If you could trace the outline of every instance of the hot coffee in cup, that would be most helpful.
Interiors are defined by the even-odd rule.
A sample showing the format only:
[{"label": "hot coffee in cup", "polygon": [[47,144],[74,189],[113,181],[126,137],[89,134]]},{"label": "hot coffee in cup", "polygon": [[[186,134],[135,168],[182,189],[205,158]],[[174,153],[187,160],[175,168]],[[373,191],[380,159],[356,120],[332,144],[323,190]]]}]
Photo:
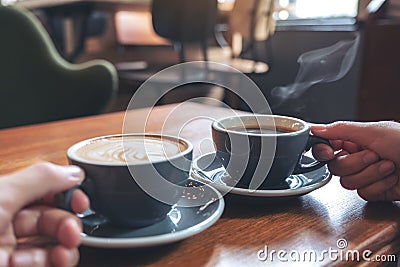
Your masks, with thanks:
[{"label": "hot coffee in cup", "polygon": [[270,127],[264,127],[256,125],[248,125],[250,126],[233,127],[229,128],[229,130],[246,133],[255,134],[280,134],[293,132],[296,131],[292,129],[292,128],[280,126]]},{"label": "hot coffee in cup", "polygon": [[178,154],[187,149],[187,144],[168,139],[165,137],[147,135],[144,139],[141,135],[131,135],[123,137],[119,136],[112,136],[94,139],[85,145],[78,148],[72,152],[76,157],[87,161],[101,163],[124,163],[134,164],[159,161],[160,160],[165,160]]},{"label": "hot coffee in cup", "polygon": [[236,186],[245,188],[256,189],[283,188],[288,187],[285,181],[290,175],[308,172],[319,168],[327,163],[316,161],[306,165],[300,162],[305,151],[309,150],[312,146],[318,143],[322,143],[330,145],[329,141],[309,134],[309,124],[302,120],[290,117],[274,115],[244,115],[225,118],[215,121],[212,125],[212,131],[213,139],[216,149],[216,156],[222,163],[226,170],[236,183]]},{"label": "hot coffee in cup", "polygon": [[105,218],[110,223],[117,226],[130,227],[139,227],[152,224],[164,218],[181,196],[182,187],[189,178],[193,147],[188,141],[175,137],[151,134],[129,134],[97,137],[79,142],[70,147],[66,153],[71,164],[77,165],[84,169],[86,178],[81,187],[90,198],[91,209]]}]

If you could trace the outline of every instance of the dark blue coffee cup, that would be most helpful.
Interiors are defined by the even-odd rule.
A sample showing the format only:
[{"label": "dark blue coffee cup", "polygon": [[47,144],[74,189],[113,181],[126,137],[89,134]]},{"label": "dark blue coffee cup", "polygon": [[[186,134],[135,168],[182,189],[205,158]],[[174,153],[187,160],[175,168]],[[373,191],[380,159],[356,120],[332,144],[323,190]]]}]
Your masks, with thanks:
[{"label": "dark blue coffee cup", "polygon": [[[85,171],[86,178],[79,188],[83,190],[90,198],[91,208],[108,223],[115,226],[135,228],[153,224],[165,218],[173,205],[181,198],[184,187],[188,179],[191,165],[193,146],[189,141],[176,137],[152,134],[129,134],[119,135],[103,136],[85,140],[75,144],[68,149],[67,154],[70,164],[77,165]],[[63,201],[68,203],[68,198]]]},{"label": "dark blue coffee cup", "polygon": [[257,189],[283,188],[287,187],[286,178],[293,174],[297,174],[309,172],[320,168],[327,163],[316,160],[309,164],[302,164],[302,155],[314,145],[320,143],[330,145],[329,141],[325,139],[310,135],[310,128],[308,123],[299,119],[285,116],[271,115],[243,115],[241,116],[234,116],[220,119],[212,123],[212,135],[217,157],[224,166],[226,170],[236,183],[237,187]]}]

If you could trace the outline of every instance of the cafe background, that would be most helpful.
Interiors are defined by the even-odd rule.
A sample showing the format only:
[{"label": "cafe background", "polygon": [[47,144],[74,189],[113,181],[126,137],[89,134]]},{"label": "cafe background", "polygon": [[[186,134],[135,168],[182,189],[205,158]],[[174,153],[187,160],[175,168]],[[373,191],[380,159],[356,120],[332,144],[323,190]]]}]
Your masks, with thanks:
[{"label": "cafe background", "polygon": [[[337,120],[363,120],[400,119],[400,108],[397,102],[399,97],[400,67],[400,4],[398,0],[378,1],[367,1],[275,0],[275,8],[273,17],[276,22],[275,32],[266,39],[255,43],[256,59],[267,63],[270,69],[265,73],[249,75],[257,84],[268,99],[273,88],[293,83],[299,70],[298,58],[302,53],[330,46],[341,40],[353,40],[358,33],[361,39],[355,62],[347,74],[338,81],[314,84],[302,95],[273,108],[273,113],[297,116],[312,122],[329,122]],[[84,40],[83,51],[72,61],[83,62],[89,59],[104,58],[114,63],[131,62],[167,66],[180,62],[169,41],[157,35],[152,28],[149,1],[134,1],[124,0],[112,5],[105,5],[94,9],[87,21],[88,30]],[[76,25],[73,16],[67,15],[56,21],[59,32],[55,36],[61,40],[63,53],[68,54],[75,48],[78,37],[74,36]],[[124,110],[132,96],[143,80],[120,78],[118,97],[112,101],[106,111]],[[219,0],[220,13],[217,22],[217,29],[229,43],[229,25],[226,25],[234,0]],[[2,0],[3,5],[19,5],[27,7],[39,17],[45,26],[49,29],[48,18],[41,8],[30,8],[38,0]],[[201,59],[198,46],[189,46],[187,60]],[[179,95],[168,99],[164,103],[182,101],[183,97]],[[218,40],[211,38],[209,42],[210,46],[219,48]],[[239,101],[234,108],[246,109]],[[254,54],[244,52],[242,56],[252,58]],[[188,89],[184,98],[192,97]],[[139,66],[137,72],[141,72],[139,63],[131,72],[135,73],[135,68]]]},{"label": "cafe background", "polygon": [[[399,202],[368,203],[359,197],[355,191],[344,190],[337,177],[318,176],[311,187],[302,187],[289,193],[278,190],[277,205],[269,205],[268,196],[263,191],[261,197],[233,194],[227,200],[223,216],[203,234],[194,235],[179,243],[168,246],[143,248],[140,239],[122,240],[129,249],[103,249],[116,243],[114,239],[98,240],[99,249],[89,246],[81,246],[81,266],[187,266],[264,266],[268,264],[257,257],[257,253],[266,248],[289,251],[317,251],[321,256],[328,248],[339,249],[338,241],[345,241],[347,249],[354,251],[373,251],[374,256],[398,256],[400,246],[398,214]],[[341,119],[399,119],[399,36],[399,1],[341,1],[303,0],[299,1],[276,1],[276,24],[275,33],[265,40],[256,43],[258,60],[267,62],[270,69],[265,74],[248,74],[259,86],[266,96],[277,86],[293,83],[299,68],[297,58],[305,52],[333,45],[339,41],[352,40],[358,34],[362,37],[355,62],[347,74],[338,81],[313,85],[304,94],[276,108],[273,112],[294,115],[309,121],[326,122]],[[61,54],[70,62],[83,62],[89,59],[100,58],[107,59],[121,69],[121,63],[133,63],[130,70],[124,71],[119,70],[119,90],[117,96],[109,105],[105,112],[124,110],[141,81],[129,78],[146,69],[146,65],[156,64],[160,67],[179,62],[178,55],[169,42],[153,33],[149,20],[149,1],[145,0],[48,0],[5,1],[1,3],[25,6],[37,16],[46,28],[50,30],[49,20],[40,4],[63,5],[67,2],[96,2],[96,8],[87,21],[88,30],[81,53],[74,55],[77,37],[76,21],[70,15],[54,20],[57,31],[53,38]],[[90,137],[118,133],[121,129],[124,111],[99,115],[0,130],[0,173],[5,174],[39,161],[49,161],[60,164],[67,164],[65,155],[67,148],[76,142]],[[145,117],[149,131],[174,130],[199,117],[210,116],[225,117],[229,110],[192,103],[181,105],[158,105],[150,117],[147,109],[136,109],[132,111],[132,132],[140,131]],[[198,148],[209,132],[210,121],[199,119],[181,133]],[[201,92],[199,86],[187,87],[181,93],[165,99],[163,103],[177,102]],[[229,42],[229,34],[225,24],[227,18],[222,16],[217,27]],[[198,46],[188,48],[188,60],[200,58]],[[293,193],[297,194],[295,198],[283,203],[279,201]],[[219,43],[211,37],[210,47],[220,49]],[[178,106],[184,109],[176,116],[169,116]],[[325,260],[326,266],[347,264]],[[158,236],[149,235],[149,239],[159,244]],[[336,11],[334,14],[320,14],[322,10]],[[241,103],[233,101],[235,108],[242,109]],[[173,119],[167,128],[164,122],[168,119]],[[384,265],[376,262],[370,262],[372,266]],[[306,189],[306,196],[296,197],[305,192],[301,189]],[[138,250],[129,248],[136,245]],[[246,53],[242,57],[252,57]],[[10,99],[6,104],[13,105]],[[192,216],[182,218],[191,220]],[[124,77],[125,72],[132,74]]]}]

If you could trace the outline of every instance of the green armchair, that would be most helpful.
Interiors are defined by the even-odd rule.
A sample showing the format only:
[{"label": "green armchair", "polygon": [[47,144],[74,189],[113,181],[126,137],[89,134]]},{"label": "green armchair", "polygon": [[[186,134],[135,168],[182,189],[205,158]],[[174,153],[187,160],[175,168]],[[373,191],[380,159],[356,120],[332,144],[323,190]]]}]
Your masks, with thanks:
[{"label": "green armchair", "polygon": [[116,70],[111,63],[103,60],[94,60],[81,64],[72,64],[63,59],[56,49],[49,36],[40,22],[33,14],[26,10],[9,7],[0,6],[0,128],[37,123],[81,116],[97,114],[103,111],[118,89],[118,78]]}]

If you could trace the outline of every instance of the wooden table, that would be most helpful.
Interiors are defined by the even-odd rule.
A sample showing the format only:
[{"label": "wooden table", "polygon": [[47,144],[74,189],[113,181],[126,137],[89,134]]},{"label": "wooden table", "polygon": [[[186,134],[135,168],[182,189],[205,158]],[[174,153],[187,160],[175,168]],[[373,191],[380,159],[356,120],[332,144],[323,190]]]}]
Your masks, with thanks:
[{"label": "wooden table", "polygon": [[[348,243],[347,250],[359,250],[360,256],[364,250],[372,250],[373,256],[383,255],[388,258],[400,251],[399,227],[400,219],[400,205],[396,203],[368,203],[359,198],[355,192],[345,190],[340,185],[336,176],[327,185],[307,195],[284,202],[263,200],[259,201],[241,202],[230,198],[226,198],[226,207],[221,219],[211,227],[199,234],[177,243],[161,247],[141,249],[105,249],[82,247],[80,266],[205,266],[266,266],[267,262],[258,261],[257,253],[267,246],[269,251],[276,250],[273,263],[279,263],[277,251],[282,250],[288,254],[281,254],[282,258],[290,259],[289,253],[314,251],[320,255],[326,250],[323,262],[306,262],[303,266],[357,264],[353,261],[347,262],[338,260],[330,261],[328,250],[338,250],[337,243],[338,239],[345,239]],[[44,160],[66,165],[65,153],[68,147],[79,140],[100,135],[120,133],[124,116],[123,112],[0,130],[0,174],[4,174],[36,162]],[[229,115],[229,110],[197,104],[185,104],[175,117],[171,119],[174,123],[165,125],[167,131],[172,127],[179,127],[194,117],[219,117]],[[198,146],[201,140],[210,135],[210,121],[205,118],[193,121],[182,131],[182,135]],[[179,106],[173,105],[154,107],[147,122],[146,132],[160,132],[166,119]],[[145,108],[129,112],[130,120],[138,122],[128,126],[130,131],[141,131],[148,112]],[[358,264],[375,266],[388,263],[362,261]],[[195,154],[201,153],[196,149]]]}]

